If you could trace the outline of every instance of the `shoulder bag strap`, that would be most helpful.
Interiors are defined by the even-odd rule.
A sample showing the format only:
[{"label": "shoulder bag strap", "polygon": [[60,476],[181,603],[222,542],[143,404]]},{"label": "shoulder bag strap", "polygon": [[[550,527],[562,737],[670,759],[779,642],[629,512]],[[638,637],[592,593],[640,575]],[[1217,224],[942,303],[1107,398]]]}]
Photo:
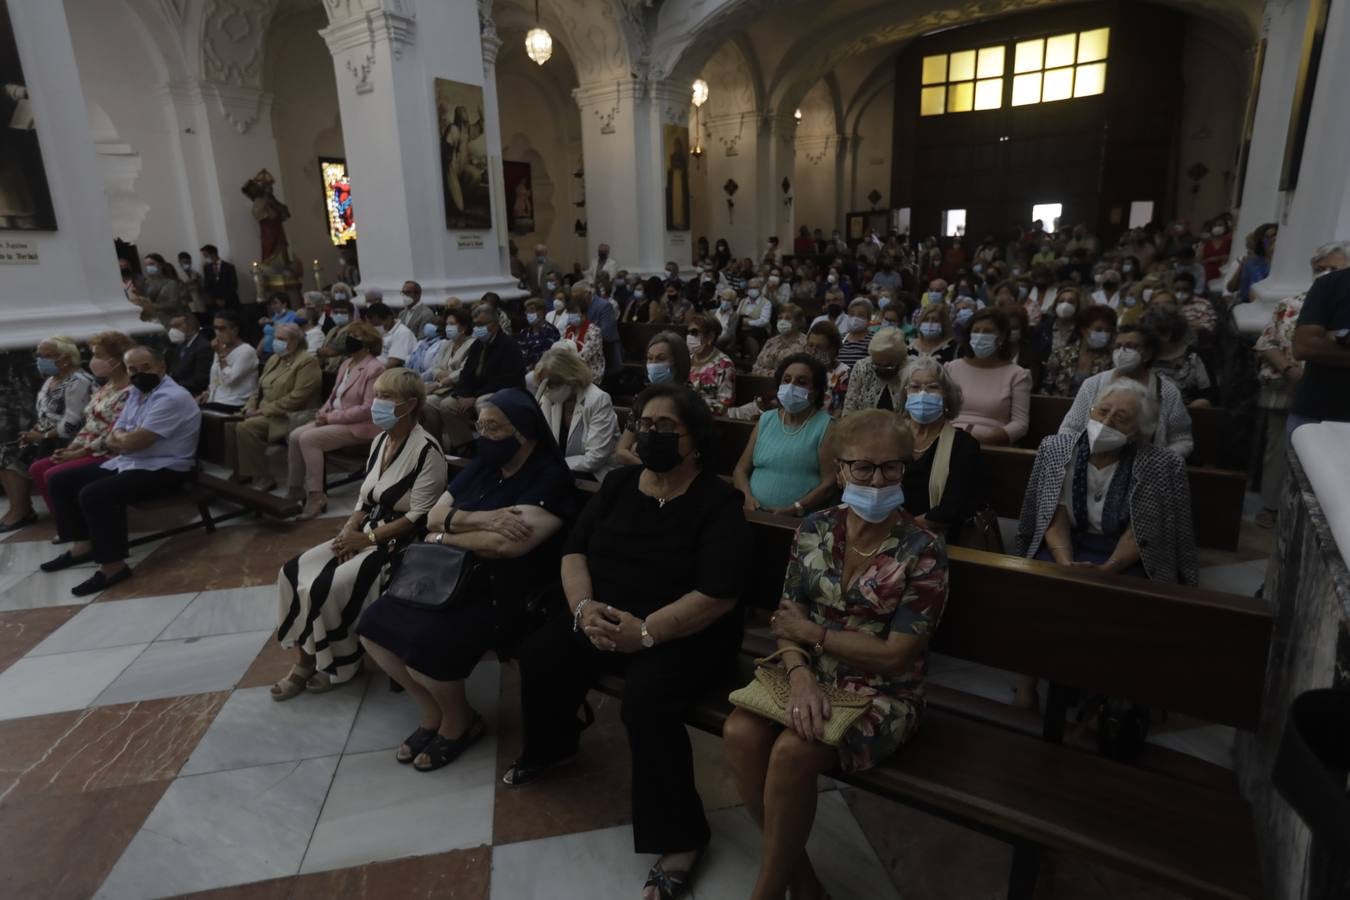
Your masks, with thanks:
[{"label": "shoulder bag strap", "polygon": [[928,487],[930,510],[940,504],[950,469],[952,447],[954,442],[955,428],[949,423],[945,424],[936,443]]}]

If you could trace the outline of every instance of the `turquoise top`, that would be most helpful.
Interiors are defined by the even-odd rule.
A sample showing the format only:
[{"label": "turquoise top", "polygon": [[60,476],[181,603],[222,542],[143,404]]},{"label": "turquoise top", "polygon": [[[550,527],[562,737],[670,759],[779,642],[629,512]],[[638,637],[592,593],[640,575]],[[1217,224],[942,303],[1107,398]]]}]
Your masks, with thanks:
[{"label": "turquoise top", "polygon": [[822,474],[819,468],[819,446],[832,419],[825,410],[819,409],[801,426],[785,428],[778,410],[771,410],[761,416],[753,456],[753,469],[750,480],[751,493],[761,506],[771,508],[791,506],[820,484]]}]

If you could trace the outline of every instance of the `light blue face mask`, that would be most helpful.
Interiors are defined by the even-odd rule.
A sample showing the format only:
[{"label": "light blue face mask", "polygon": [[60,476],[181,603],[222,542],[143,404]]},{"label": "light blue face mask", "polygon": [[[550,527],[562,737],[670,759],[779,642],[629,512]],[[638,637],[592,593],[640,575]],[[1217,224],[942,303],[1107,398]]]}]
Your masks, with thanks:
[{"label": "light blue face mask", "polygon": [[371,417],[374,424],[384,431],[388,431],[395,427],[400,417],[396,413],[396,403],[392,400],[377,398],[371,404]]},{"label": "light blue face mask", "polygon": [[996,335],[985,333],[975,334],[970,336],[970,345],[972,350],[976,357],[982,359],[987,358],[993,355],[997,349],[997,345],[998,339]]},{"label": "light blue face mask", "polygon": [[778,400],[783,409],[789,413],[796,414],[804,411],[810,406],[811,398],[809,390],[801,386],[790,384],[781,384],[776,392]]},{"label": "light blue face mask", "polygon": [[968,308],[964,308],[956,312],[955,319],[958,324],[964,324],[972,318],[974,314],[974,310]]},{"label": "light blue face mask", "polygon": [[458,325],[446,325],[446,338],[452,341],[457,340],[460,336],[460,331]]},{"label": "light blue face mask", "polygon": [[423,325],[422,334],[425,339],[435,339],[438,335],[438,330],[436,325],[432,323],[427,323]]},{"label": "light blue face mask", "polygon": [[646,367],[649,382],[653,384],[669,381],[673,378],[673,370],[669,363],[648,363]]},{"label": "light blue face mask", "polygon": [[1111,336],[1110,332],[1104,331],[1094,331],[1088,333],[1088,343],[1091,348],[1099,350],[1107,347],[1111,340]]},{"label": "light blue face mask", "polygon": [[37,369],[40,375],[46,378],[55,377],[58,373],[58,366],[55,360],[45,357],[36,357],[36,363]]},{"label": "light blue face mask", "polygon": [[344,326],[348,324],[350,320],[350,316],[347,314],[334,312],[331,317],[336,326]]},{"label": "light blue face mask", "polygon": [[567,317],[567,322],[569,327],[579,327],[582,323],[582,315],[579,313],[569,313]]},{"label": "light blue face mask", "polygon": [[920,424],[929,424],[941,417],[944,411],[944,402],[942,396],[924,392],[909,395],[906,400],[905,407],[908,414],[916,422]]},{"label": "light blue face mask", "polygon": [[944,298],[944,294],[942,291],[932,290],[927,293],[927,299],[930,304],[934,304],[942,302]]},{"label": "light blue face mask", "polygon": [[538,324],[540,318],[538,312],[529,312],[526,316],[527,320],[530,325],[534,325]]},{"label": "light blue face mask", "polygon": [[924,322],[919,325],[919,332],[924,338],[933,339],[941,336],[943,328],[940,322]]},{"label": "light blue face mask", "polygon": [[473,335],[475,339],[481,342],[485,342],[489,340],[490,336],[490,328],[486,325],[475,325],[473,329]]},{"label": "light blue face mask", "polygon": [[865,521],[874,524],[882,522],[903,505],[904,500],[903,487],[899,484],[877,487],[869,485],[857,485],[850,482],[843,489],[842,500],[852,511]]},{"label": "light blue face mask", "polygon": [[285,355],[288,349],[288,341],[280,338],[275,338],[273,342],[273,352],[277,355]]}]

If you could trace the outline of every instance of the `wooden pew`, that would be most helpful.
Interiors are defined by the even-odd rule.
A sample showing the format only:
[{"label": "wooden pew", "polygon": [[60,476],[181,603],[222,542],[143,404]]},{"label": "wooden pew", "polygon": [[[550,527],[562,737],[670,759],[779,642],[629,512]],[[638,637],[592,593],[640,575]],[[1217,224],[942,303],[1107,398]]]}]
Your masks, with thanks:
[{"label": "wooden pew", "polygon": [[620,341],[625,363],[639,363],[645,366],[647,343],[658,334],[665,331],[671,331],[683,337],[685,333],[685,326],[672,323],[619,323]]},{"label": "wooden pew", "polygon": [[735,402],[737,406],[750,402],[759,397],[775,396],[778,386],[775,379],[770,376],[759,376],[738,372],[736,377],[735,392]]},{"label": "wooden pew", "polygon": [[[1233,431],[1230,414],[1226,409],[1215,407],[1187,408],[1191,417],[1195,447],[1187,462],[1192,466],[1232,467],[1235,463],[1241,469],[1243,453],[1234,454],[1228,445]],[[1072,405],[1073,398],[1033,394],[1031,398],[1028,434],[1022,443],[1033,451],[1044,437],[1058,433],[1059,426]]]}]

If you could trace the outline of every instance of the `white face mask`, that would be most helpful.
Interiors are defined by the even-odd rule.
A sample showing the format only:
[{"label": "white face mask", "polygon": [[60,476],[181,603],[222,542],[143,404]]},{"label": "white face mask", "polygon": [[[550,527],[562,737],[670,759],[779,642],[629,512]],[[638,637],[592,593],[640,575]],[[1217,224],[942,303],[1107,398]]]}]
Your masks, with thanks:
[{"label": "white face mask", "polygon": [[1216,225],[1211,229],[1211,233],[1214,238],[1218,238],[1224,235],[1226,231],[1225,227],[1221,225]]},{"label": "white face mask", "polygon": [[1113,353],[1113,363],[1115,368],[1124,373],[1131,373],[1139,369],[1143,363],[1143,358],[1140,352],[1131,347],[1119,347]]},{"label": "white face mask", "polygon": [[1059,319],[1066,320],[1071,319],[1075,316],[1077,309],[1073,303],[1065,301],[1056,305],[1056,314]]},{"label": "white face mask", "polygon": [[546,396],[549,401],[555,404],[563,404],[571,396],[572,388],[568,385],[565,384],[547,389]]},{"label": "white face mask", "polygon": [[776,326],[777,330],[779,334],[787,334],[792,328],[792,323],[787,319],[779,319]]},{"label": "white face mask", "polygon": [[168,331],[168,337],[171,343],[176,344],[181,344],[186,340],[186,336],[184,332],[177,328],[170,328]]},{"label": "white face mask", "polygon": [[844,319],[843,325],[846,333],[855,333],[864,330],[867,326],[867,320],[857,316],[847,315]]},{"label": "white face mask", "polygon": [[408,294],[405,293],[401,295],[402,297],[402,302],[405,307],[412,307],[416,302],[415,298]]},{"label": "white face mask", "polygon": [[1104,453],[1118,450],[1128,443],[1128,437],[1121,432],[1094,419],[1089,419],[1086,428],[1090,453]]},{"label": "white face mask", "polygon": [[564,301],[556,299],[553,302],[553,308],[555,312],[560,312],[564,309],[565,305]]},{"label": "white face mask", "polygon": [[686,335],[686,343],[687,347],[691,353],[696,353],[701,350],[702,344],[700,338],[693,335]]}]

